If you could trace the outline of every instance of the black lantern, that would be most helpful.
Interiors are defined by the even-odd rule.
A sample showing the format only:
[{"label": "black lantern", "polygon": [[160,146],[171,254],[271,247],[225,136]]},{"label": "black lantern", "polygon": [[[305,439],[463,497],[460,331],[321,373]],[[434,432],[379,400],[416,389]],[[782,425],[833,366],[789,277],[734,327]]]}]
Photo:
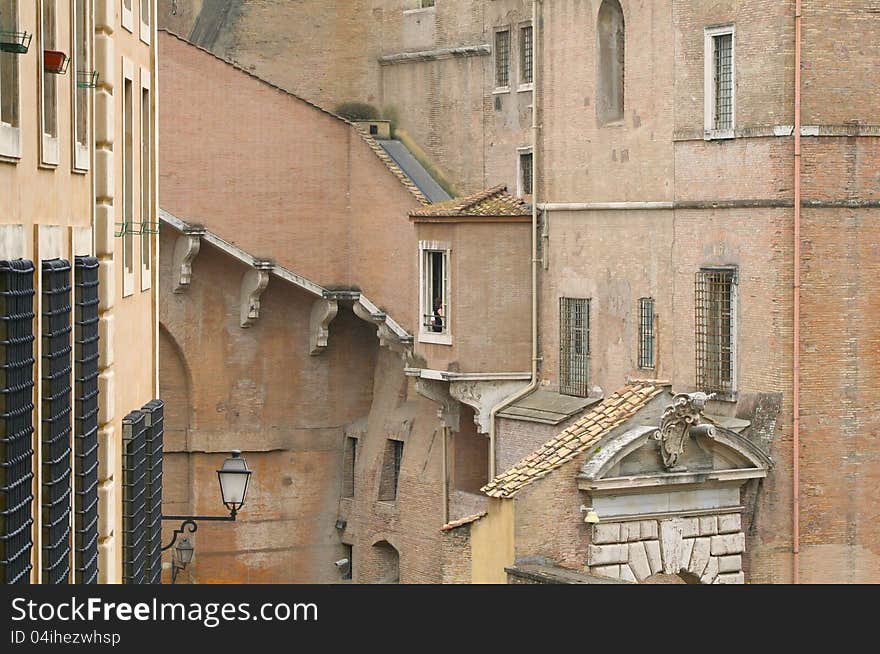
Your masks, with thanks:
[{"label": "black lantern", "polygon": [[233,516],[244,505],[251,473],[244,458],[242,458],[240,450],[233,450],[230,457],[225,460],[221,469],[217,471],[220,485],[223,503]]},{"label": "black lantern", "polygon": [[194,553],[194,547],[191,543],[188,537],[183,537],[176,547],[176,552],[181,569],[185,568],[192,560]]}]

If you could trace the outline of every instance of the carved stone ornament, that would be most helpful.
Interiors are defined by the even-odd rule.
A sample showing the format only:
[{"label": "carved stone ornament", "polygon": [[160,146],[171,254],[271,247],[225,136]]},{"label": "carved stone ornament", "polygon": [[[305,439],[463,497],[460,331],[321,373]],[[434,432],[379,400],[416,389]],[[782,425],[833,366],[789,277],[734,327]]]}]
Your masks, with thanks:
[{"label": "carved stone ornament", "polygon": [[678,466],[678,459],[683,452],[688,437],[692,435],[703,434],[710,437],[714,436],[714,428],[711,424],[702,420],[702,412],[707,401],[715,395],[699,392],[687,394],[683,393],[675,395],[671,405],[666,408],[661,417],[659,429],[654,433],[653,438],[658,441],[664,465],[667,470],[673,472],[687,470],[682,466]]}]

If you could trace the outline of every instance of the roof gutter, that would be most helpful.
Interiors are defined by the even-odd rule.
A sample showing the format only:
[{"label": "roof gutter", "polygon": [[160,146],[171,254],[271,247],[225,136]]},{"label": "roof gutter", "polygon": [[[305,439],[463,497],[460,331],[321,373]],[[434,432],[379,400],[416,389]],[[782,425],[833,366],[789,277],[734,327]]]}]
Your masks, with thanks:
[{"label": "roof gutter", "polygon": [[538,96],[540,61],[540,32],[538,20],[538,6],[544,0],[532,0],[533,64],[532,95],[532,123],[531,127],[532,165],[531,258],[530,256],[532,301],[531,312],[531,379],[528,385],[502,401],[491,409],[489,419],[489,481],[496,477],[496,425],[497,413],[533,391],[538,386],[538,363],[540,359],[538,351],[538,298],[537,279],[539,262],[537,254],[538,177],[537,173],[539,160],[538,156],[537,137],[539,126],[537,120],[538,106],[537,102]]}]

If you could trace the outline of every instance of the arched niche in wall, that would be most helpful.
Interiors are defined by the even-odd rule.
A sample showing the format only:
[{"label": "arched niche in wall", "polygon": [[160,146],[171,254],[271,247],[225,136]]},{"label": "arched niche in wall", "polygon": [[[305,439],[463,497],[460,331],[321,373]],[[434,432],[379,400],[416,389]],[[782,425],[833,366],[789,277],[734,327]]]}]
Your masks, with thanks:
[{"label": "arched niche in wall", "polygon": [[625,22],[622,8],[618,0],[603,0],[598,13],[596,34],[597,32],[597,96],[596,100],[597,120],[600,126],[622,120],[624,116],[625,66]]}]

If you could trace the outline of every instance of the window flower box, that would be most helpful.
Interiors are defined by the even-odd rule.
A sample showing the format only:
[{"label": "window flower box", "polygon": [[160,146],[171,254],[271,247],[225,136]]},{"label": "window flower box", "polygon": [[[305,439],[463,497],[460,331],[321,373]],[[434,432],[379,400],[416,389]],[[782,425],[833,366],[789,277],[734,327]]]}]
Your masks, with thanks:
[{"label": "window flower box", "polygon": [[99,75],[97,71],[77,71],[77,88],[96,88]]},{"label": "window flower box", "polygon": [[60,51],[49,50],[45,50],[43,54],[44,66],[44,72],[61,75],[66,74],[70,59],[66,54]]},{"label": "window flower box", "polygon": [[16,54],[24,54],[28,52],[29,46],[33,35],[27,32],[7,31],[0,30],[0,52],[4,52]]}]

